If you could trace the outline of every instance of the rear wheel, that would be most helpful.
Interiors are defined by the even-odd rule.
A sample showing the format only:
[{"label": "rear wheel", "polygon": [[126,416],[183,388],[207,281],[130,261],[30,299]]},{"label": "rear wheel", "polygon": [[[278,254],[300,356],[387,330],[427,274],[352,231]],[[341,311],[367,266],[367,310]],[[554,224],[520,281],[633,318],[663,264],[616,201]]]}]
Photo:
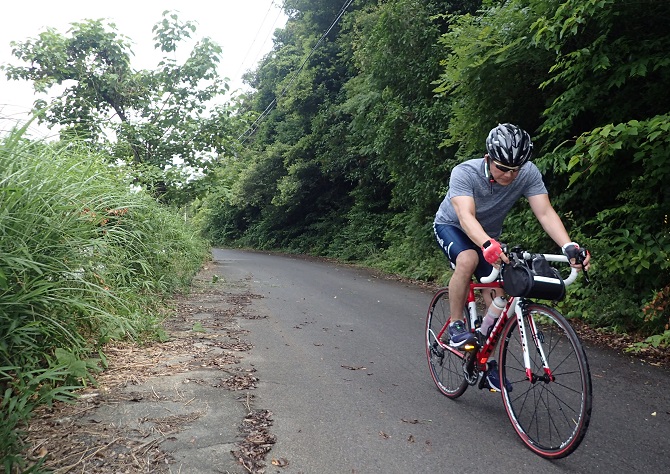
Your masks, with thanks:
[{"label": "rear wheel", "polygon": [[[559,312],[545,305],[531,303],[524,308],[530,365],[530,373],[526,371],[523,358],[522,342],[515,316],[508,321],[503,331],[504,337],[500,346],[500,380],[509,380],[513,388],[510,392],[503,387],[502,395],[505,408],[515,430],[529,449],[544,458],[555,459],[565,457],[577,449],[585,435],[590,421],[592,405],[592,388],[590,371],[585,352],[574,330]],[[540,347],[546,357],[551,375],[544,369],[540,355]],[[531,317],[535,323],[536,331],[533,335]]]},{"label": "rear wheel", "polygon": [[[441,393],[450,398],[457,398],[463,394],[468,386],[464,376],[463,365],[463,352],[448,346],[449,338],[445,330],[441,337],[442,341],[438,341],[438,336],[450,321],[450,315],[447,289],[442,289],[436,293],[432,300],[427,314],[425,338],[426,344],[426,353],[432,379]],[[469,330],[469,318],[464,308],[464,321]]]}]

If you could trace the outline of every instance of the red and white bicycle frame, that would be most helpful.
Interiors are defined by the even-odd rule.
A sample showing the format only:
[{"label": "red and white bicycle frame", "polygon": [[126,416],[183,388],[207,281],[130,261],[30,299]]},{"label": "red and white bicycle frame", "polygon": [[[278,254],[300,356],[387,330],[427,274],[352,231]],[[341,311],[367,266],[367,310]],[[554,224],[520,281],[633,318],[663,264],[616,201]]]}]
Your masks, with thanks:
[{"label": "red and white bicycle frame", "polygon": [[[477,369],[481,372],[485,371],[487,362],[497,344],[502,333],[502,329],[512,314],[517,319],[526,373],[529,381],[533,381],[533,374],[531,366],[528,341],[526,335],[530,334],[534,347],[538,350],[546,376],[553,382],[554,379],[541,343],[540,338],[535,322],[532,317],[526,319],[523,314],[524,298],[520,297],[509,297],[506,305],[487,338],[476,354]],[[471,331],[474,331],[479,317],[477,311],[475,291],[478,290],[502,288],[502,282],[498,280],[499,269],[494,267],[490,275],[481,279],[481,283],[471,281],[467,298],[467,305]],[[448,343],[442,343],[442,337],[447,328],[448,324],[442,328],[437,338],[443,350],[448,350],[464,358],[463,350],[451,347]],[[569,263],[569,259],[565,255],[551,254],[543,254],[547,261]],[[578,275],[578,270],[573,267],[569,276],[564,280],[564,284],[567,286],[575,281]],[[474,350],[476,346],[467,344],[465,350]],[[531,255],[525,251],[522,258],[530,259]]]}]

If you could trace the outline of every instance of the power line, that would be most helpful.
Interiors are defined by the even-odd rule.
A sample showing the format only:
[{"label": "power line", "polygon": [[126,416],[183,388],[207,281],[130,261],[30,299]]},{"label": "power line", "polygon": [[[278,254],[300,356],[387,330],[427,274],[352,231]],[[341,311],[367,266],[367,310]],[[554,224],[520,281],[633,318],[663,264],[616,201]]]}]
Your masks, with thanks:
[{"label": "power line", "polygon": [[298,75],[303,69],[316,50],[322,42],[339,21],[353,1],[354,0],[346,0],[337,16],[325,33],[322,35],[298,69],[293,71],[288,84],[283,89],[277,98],[276,96],[261,114],[251,125],[247,130],[238,137],[242,145],[256,131],[262,121],[272,110],[277,104],[279,99],[283,97],[296,79]]},{"label": "power line", "polygon": [[[271,28],[269,29],[264,41],[263,42],[261,46],[265,45],[272,34],[274,33],[275,27],[282,13],[282,10],[279,10]],[[260,56],[261,55],[263,51],[262,46],[258,51],[254,60],[252,64],[257,64]]]},{"label": "power line", "polygon": [[[274,5],[274,0],[272,0],[258,29],[251,44],[250,45],[240,65],[236,74],[236,78],[238,76],[243,68],[250,53],[259,36],[267,18]],[[281,14],[281,9],[280,12]],[[276,19],[275,22],[276,24]]]},{"label": "power line", "polygon": [[246,135],[248,136],[241,142],[243,144],[257,129],[261,122],[272,110],[276,105],[280,99],[284,96],[288,89],[296,79],[298,74],[303,70],[306,64],[321,43],[338,22],[353,0],[348,0],[343,6],[336,18],[325,33],[320,38],[312,49],[309,54],[298,69],[299,70],[294,71],[288,85],[284,87],[279,96],[274,99],[266,108],[262,114],[252,124],[238,139],[239,140]]}]

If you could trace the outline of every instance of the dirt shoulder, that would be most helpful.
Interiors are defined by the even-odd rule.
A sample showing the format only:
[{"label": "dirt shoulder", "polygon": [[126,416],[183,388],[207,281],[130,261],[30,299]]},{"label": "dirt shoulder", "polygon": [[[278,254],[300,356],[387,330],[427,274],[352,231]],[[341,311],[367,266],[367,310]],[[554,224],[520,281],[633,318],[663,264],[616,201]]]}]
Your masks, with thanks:
[{"label": "dirt shoulder", "polygon": [[33,461],[43,460],[43,468],[56,473],[80,472],[93,473],[155,473],[168,472],[231,473],[264,472],[265,456],[274,443],[271,412],[254,408],[255,369],[244,361],[244,354],[252,348],[245,338],[247,332],[236,323],[240,318],[255,319],[260,317],[250,310],[251,301],[260,296],[251,294],[244,282],[226,282],[217,277],[216,264],[212,263],[203,268],[195,280],[191,294],[174,301],[175,314],[163,324],[169,341],[141,346],[124,343],[105,347],[108,368],[97,376],[98,385],[80,391],[76,404],[57,403],[51,408],[40,408],[27,429],[27,456]]},{"label": "dirt shoulder", "polygon": [[585,344],[594,346],[608,350],[612,350],[624,356],[636,359],[654,366],[670,368],[670,349],[666,348],[644,347],[635,352],[629,350],[634,347],[636,343],[644,342],[644,338],[625,334],[620,334],[591,327],[582,321],[571,319],[570,322],[573,327],[580,338]]}]

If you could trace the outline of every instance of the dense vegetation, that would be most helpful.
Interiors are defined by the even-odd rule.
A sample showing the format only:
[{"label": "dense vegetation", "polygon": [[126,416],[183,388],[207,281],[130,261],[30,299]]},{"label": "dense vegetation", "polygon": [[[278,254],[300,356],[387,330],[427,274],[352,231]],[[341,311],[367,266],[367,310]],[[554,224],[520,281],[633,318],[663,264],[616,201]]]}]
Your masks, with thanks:
[{"label": "dense vegetation", "polygon": [[22,424],[37,406],[71,398],[75,389],[94,382],[94,374],[105,366],[104,344],[110,340],[161,338],[160,325],[166,308],[163,299],[174,292],[185,290],[206,256],[207,246],[175,213],[163,207],[143,192],[132,191],[123,179],[88,148],[72,142],[49,145],[22,139],[22,132],[14,132],[0,141],[0,315],[0,454],[5,472],[14,472],[9,467],[20,464],[19,450]]},{"label": "dense vegetation", "polygon": [[[664,184],[670,177],[670,62],[668,55],[670,2],[650,0],[284,0],[289,22],[276,32],[274,48],[246,78],[255,91],[223,106],[227,84],[216,74],[222,48],[206,38],[192,42],[196,25],[167,12],[154,29],[156,48],[166,55],[154,70],[134,70],[129,41],[102,19],[75,23],[65,35],[48,28],[36,38],[13,43],[18,65],[2,65],[7,78],[31,81],[37,93],[64,85],[60,96],[36,102],[36,120],[58,128],[61,141],[49,144],[30,140],[19,130],[0,140],[0,335],[0,453],[14,453],[20,434],[17,430],[35,405],[67,398],[104,365],[103,343],[115,338],[159,337],[161,299],[185,286],[206,255],[206,247],[174,209],[194,217],[205,237],[217,244],[307,253],[367,264],[410,277],[445,282],[450,271],[432,236],[432,219],[447,186],[450,170],[464,159],[482,155],[485,134],[499,122],[515,122],[533,134],[538,165],[543,172],[549,192],[573,239],[590,248],[594,258],[591,286],[575,285],[562,311],[596,326],[650,336],[649,343],[666,345],[670,340],[670,192]],[[540,251],[557,251],[523,202],[509,216],[503,240]],[[174,61],[176,47],[190,41],[193,49],[182,64]],[[18,458],[6,455],[6,471]]]},{"label": "dense vegetation", "polygon": [[[14,56],[21,62],[17,65],[8,64],[1,66],[9,80],[30,80],[36,93],[52,93],[35,101],[38,122],[58,129],[61,140],[76,139],[104,152],[107,161],[124,164],[137,185],[147,188],[156,196],[166,202],[183,203],[191,201],[198,190],[192,176],[202,176],[231,147],[229,143],[235,135],[229,116],[232,111],[219,100],[228,89],[228,84],[217,73],[222,48],[206,37],[195,42],[191,37],[197,28],[191,21],[182,22],[175,13],[165,12],[162,20],[153,27],[155,47],[162,57],[154,70],[136,70],[131,67],[132,50],[130,40],[119,32],[114,24],[104,20],[90,20],[73,23],[65,35],[49,27],[35,38],[12,42]],[[178,50],[186,59],[181,62],[176,60]],[[182,49],[189,46],[190,51],[182,54]]]},{"label": "dense vegetation", "polygon": [[[5,472],[29,472],[21,453],[22,430],[37,406],[71,398],[80,386],[95,383],[95,374],[105,367],[104,345],[109,341],[163,339],[162,325],[170,295],[184,291],[208,254],[208,245],[176,209],[158,203],[188,202],[203,180],[196,180],[225,148],[226,139],[235,135],[227,130],[229,113],[224,106],[207,107],[207,102],[222,94],[228,88],[215,72],[220,48],[206,39],[196,43],[183,65],[166,56],[154,71],[134,71],[130,66],[131,53],[127,39],[117,33],[113,25],[95,19],[73,24],[66,37],[50,28],[34,39],[13,43],[15,56],[28,65],[2,65],[8,78],[31,80],[36,92],[46,92],[56,85],[64,86],[60,96],[36,100],[35,120],[58,128],[60,141],[49,143],[28,138],[28,123],[0,138],[0,374],[0,457]],[[157,49],[167,54],[175,51],[178,42],[189,38],[195,27],[190,23],[181,23],[174,14],[169,14],[154,28]]]},{"label": "dense vegetation", "polygon": [[[667,55],[670,3],[655,1],[592,0],[410,0],[335,2],[320,0],[285,0],[290,18],[285,28],[277,32],[274,51],[246,78],[257,90],[242,105],[259,115],[243,138],[246,149],[217,170],[217,186],[204,201],[202,217],[208,234],[216,243],[291,250],[359,261],[418,278],[443,280],[447,270],[431,235],[431,220],[444,193],[451,168],[463,159],[482,155],[485,134],[499,122],[515,122],[532,133],[537,151],[534,160],[544,173],[551,197],[574,239],[590,248],[594,257],[593,285],[576,288],[564,311],[600,326],[658,336],[651,342],[667,341],[670,312],[670,262],[669,191],[665,183],[670,173],[670,59]],[[504,240],[540,250],[555,251],[523,203],[509,217]]]}]

